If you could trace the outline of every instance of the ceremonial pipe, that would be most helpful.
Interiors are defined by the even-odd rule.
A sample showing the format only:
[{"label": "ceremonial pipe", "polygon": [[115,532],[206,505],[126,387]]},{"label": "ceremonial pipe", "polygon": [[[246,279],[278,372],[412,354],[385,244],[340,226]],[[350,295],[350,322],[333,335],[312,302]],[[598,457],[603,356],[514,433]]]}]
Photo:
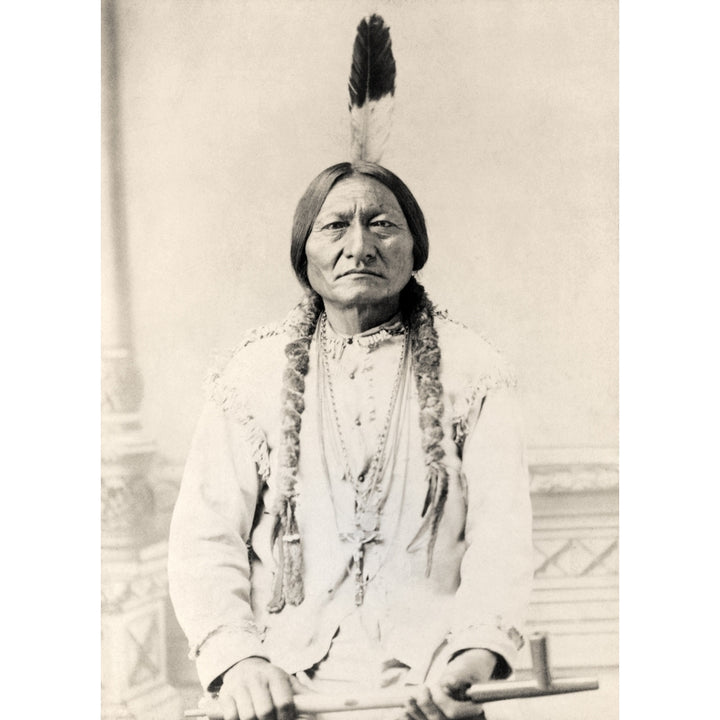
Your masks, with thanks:
[{"label": "ceremonial pipe", "polygon": [[[495,681],[471,686],[467,692],[467,699],[472,702],[455,713],[455,718],[468,718],[479,715],[480,709],[474,705],[496,701],[527,698],[594,690],[598,689],[599,685],[597,678],[572,678],[552,679],[548,663],[547,636],[543,634],[536,634],[531,637],[530,642],[534,679],[523,681]],[[377,693],[353,696],[324,695],[311,693],[294,695],[294,705],[298,715],[359,710],[398,708],[404,707],[409,699],[410,695],[393,692],[377,692]],[[208,701],[207,708],[189,710],[185,712],[185,718],[200,718],[221,719],[223,715],[218,702]]]}]

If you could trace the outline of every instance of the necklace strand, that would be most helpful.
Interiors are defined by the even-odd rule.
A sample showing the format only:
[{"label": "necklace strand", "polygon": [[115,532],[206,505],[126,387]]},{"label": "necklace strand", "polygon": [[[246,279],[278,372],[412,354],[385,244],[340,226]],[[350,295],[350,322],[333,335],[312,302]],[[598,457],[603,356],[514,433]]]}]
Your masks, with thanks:
[{"label": "necklace strand", "polygon": [[326,342],[327,318],[324,314],[320,323],[319,333],[320,359],[332,410],[333,425],[336,431],[345,468],[343,477],[349,480],[353,488],[355,497],[353,519],[355,527],[352,532],[342,532],[339,539],[353,543],[352,568],[355,590],[355,603],[358,607],[363,603],[366,585],[369,579],[366,575],[364,559],[367,544],[381,542],[380,521],[384,501],[380,494],[386,447],[390,427],[403,378],[405,374],[409,334],[404,337],[384,427],[378,437],[377,448],[366,472],[355,478],[350,467],[349,455],[345,443],[335,398],[328,357],[329,353]]},{"label": "necklace strand", "polygon": [[401,352],[391,394],[391,397],[383,428],[378,436],[377,448],[373,455],[368,469],[356,478],[350,467],[349,457],[337,407],[328,358],[329,353],[326,342],[327,336],[327,316],[323,315],[321,322],[320,337],[322,352],[323,368],[325,373],[332,412],[344,464],[344,477],[351,482],[355,490],[357,500],[364,500],[375,490],[381,473],[382,461],[385,451],[390,423],[393,416],[407,351],[407,335],[401,347]]},{"label": "necklace strand", "polygon": [[369,352],[373,352],[376,348],[390,339],[395,336],[405,332],[405,327],[399,318],[388,323],[373,331],[349,336],[345,336],[337,334],[329,335],[325,334],[325,350],[333,359],[338,360],[342,355],[345,349],[350,345],[356,344]]}]

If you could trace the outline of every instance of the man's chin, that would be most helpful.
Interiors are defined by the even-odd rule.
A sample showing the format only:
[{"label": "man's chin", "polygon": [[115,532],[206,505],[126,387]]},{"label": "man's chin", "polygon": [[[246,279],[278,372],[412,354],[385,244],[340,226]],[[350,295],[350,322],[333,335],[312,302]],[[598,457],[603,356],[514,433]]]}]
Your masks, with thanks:
[{"label": "man's chin", "polygon": [[357,306],[366,306],[376,304],[382,304],[386,302],[388,298],[387,294],[375,288],[362,289],[358,288],[354,292],[347,290],[338,291],[332,298],[328,298],[329,301],[343,307],[350,308]]}]

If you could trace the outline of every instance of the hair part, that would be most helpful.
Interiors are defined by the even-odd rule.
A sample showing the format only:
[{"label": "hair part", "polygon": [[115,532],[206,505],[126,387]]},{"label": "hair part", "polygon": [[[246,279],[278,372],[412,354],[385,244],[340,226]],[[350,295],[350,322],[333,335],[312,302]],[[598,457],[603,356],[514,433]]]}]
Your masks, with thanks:
[{"label": "hair part", "polygon": [[361,176],[369,177],[386,186],[395,196],[408,224],[408,228],[413,238],[413,270],[420,270],[426,263],[429,252],[429,242],[423,212],[409,188],[397,175],[382,166],[369,162],[361,161],[356,163],[345,162],[334,165],[324,170],[313,179],[298,203],[293,220],[290,255],[292,266],[299,281],[306,288],[310,287],[307,272],[306,244],[316,219],[332,188],[340,181],[350,177]]}]

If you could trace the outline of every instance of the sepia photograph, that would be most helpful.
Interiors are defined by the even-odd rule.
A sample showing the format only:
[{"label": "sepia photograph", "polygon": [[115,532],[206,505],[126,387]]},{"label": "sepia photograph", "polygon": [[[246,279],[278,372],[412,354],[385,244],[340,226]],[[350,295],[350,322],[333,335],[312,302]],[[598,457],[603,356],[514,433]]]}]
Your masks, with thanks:
[{"label": "sepia photograph", "polygon": [[290,720],[305,717],[321,720],[616,720],[619,716],[619,13],[618,0],[101,0],[101,418],[101,717],[105,720]]}]

